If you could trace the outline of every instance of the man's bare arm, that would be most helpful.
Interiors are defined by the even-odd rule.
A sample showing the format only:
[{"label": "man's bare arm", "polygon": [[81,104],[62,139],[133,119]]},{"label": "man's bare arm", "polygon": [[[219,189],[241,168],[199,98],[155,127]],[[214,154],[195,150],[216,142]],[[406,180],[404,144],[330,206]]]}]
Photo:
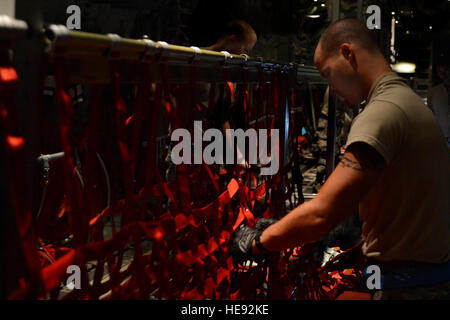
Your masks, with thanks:
[{"label": "man's bare arm", "polygon": [[[383,173],[385,167],[384,160],[376,150],[364,143],[353,143],[347,150],[336,169],[330,176],[316,197],[312,200],[299,206],[276,223],[267,228],[261,236],[261,242],[265,248],[271,251],[277,251],[307,243],[316,241],[325,235],[341,222],[358,210],[358,204],[377,181]],[[254,246],[254,253],[258,251]]]}]

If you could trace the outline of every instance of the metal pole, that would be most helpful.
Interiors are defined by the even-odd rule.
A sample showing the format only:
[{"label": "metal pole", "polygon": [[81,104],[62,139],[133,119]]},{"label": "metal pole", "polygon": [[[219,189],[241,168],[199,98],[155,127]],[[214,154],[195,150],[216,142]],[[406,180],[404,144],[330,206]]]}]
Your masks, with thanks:
[{"label": "metal pole", "polygon": [[[291,74],[295,74],[296,64],[282,64],[271,61],[265,61],[259,57],[249,57],[245,55],[235,55],[224,51],[220,52],[200,49],[196,47],[189,47],[174,45],[161,41],[155,42],[149,39],[127,39],[114,34],[105,35],[68,30],[65,26],[57,25],[50,25],[46,31],[48,39],[50,60],[56,57],[62,57],[66,63],[66,67],[68,71],[68,83],[77,84],[87,84],[100,83],[105,84],[110,82],[109,60],[121,61],[118,67],[121,74],[121,81],[125,83],[135,83],[140,82],[143,69],[148,68],[154,82],[163,81],[157,71],[160,63],[167,64],[169,81],[176,83],[188,82],[191,74],[187,72],[194,61],[198,67],[197,81],[224,82],[223,72],[218,69],[227,68],[229,77],[228,81],[243,83],[242,67],[247,68],[248,83],[258,83],[261,68],[269,76],[274,71],[284,69]],[[288,77],[292,81],[294,77]]]},{"label": "metal pole", "polygon": [[194,59],[198,62],[222,62],[226,60],[228,64],[241,64],[245,61],[249,65],[261,63],[262,58],[252,58],[242,55],[231,54],[225,51],[218,52],[210,50],[206,50],[195,47],[188,47],[170,44],[163,41],[155,42],[149,39],[130,39],[121,37],[115,34],[104,35],[86,32],[72,31],[61,25],[50,25],[47,29],[47,34],[51,42],[51,54],[56,55],[61,54],[65,56],[78,55],[82,54],[86,57],[103,56],[107,55],[108,57],[118,59],[140,60],[147,61],[156,58],[163,58],[167,61],[172,61],[183,60],[190,63],[190,59]]}]

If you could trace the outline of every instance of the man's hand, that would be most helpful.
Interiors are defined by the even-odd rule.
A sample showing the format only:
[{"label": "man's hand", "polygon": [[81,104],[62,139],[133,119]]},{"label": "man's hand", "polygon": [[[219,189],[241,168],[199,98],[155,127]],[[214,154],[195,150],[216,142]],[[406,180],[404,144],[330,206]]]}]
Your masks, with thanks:
[{"label": "man's hand", "polygon": [[244,263],[249,260],[263,260],[266,256],[257,255],[253,250],[253,245],[256,238],[261,235],[264,230],[269,226],[278,221],[275,219],[269,219],[263,218],[258,220],[256,224],[256,229],[253,229],[247,226],[240,228],[237,232],[231,250],[233,262],[235,265]]}]

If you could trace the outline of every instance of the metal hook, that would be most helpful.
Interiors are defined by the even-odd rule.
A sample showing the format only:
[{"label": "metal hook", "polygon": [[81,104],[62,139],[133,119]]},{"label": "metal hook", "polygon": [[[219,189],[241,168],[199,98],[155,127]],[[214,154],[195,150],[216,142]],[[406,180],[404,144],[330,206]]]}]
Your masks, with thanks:
[{"label": "metal hook", "polygon": [[249,58],[250,57],[246,54],[242,54],[239,56],[242,56],[245,60],[245,62],[247,62]]},{"label": "metal hook", "polygon": [[244,60],[242,64],[243,69],[247,69],[248,67],[248,62],[249,56],[246,54],[241,54],[240,56],[244,58]]}]

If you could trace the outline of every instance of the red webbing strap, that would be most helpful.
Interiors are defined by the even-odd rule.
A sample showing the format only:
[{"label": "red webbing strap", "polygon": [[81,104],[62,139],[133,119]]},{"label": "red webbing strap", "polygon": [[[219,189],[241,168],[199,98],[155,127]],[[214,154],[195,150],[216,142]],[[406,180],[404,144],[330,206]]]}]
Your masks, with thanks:
[{"label": "red webbing strap", "polygon": [[38,255],[36,251],[36,233],[29,200],[27,197],[27,181],[23,170],[26,166],[25,159],[25,142],[23,138],[18,135],[16,110],[14,104],[14,91],[18,82],[18,76],[15,70],[12,66],[7,65],[5,66],[0,66],[0,119],[5,135],[0,137],[5,140],[1,144],[5,143],[6,150],[6,155],[10,171],[9,178],[9,185],[13,198],[12,200],[20,238],[21,240],[28,273],[20,284],[20,287],[8,298],[13,299],[20,299],[24,297],[28,297],[37,298],[40,294],[39,290],[41,281],[41,272]]},{"label": "red webbing strap", "polygon": [[16,126],[18,122],[16,111],[14,108],[14,91],[18,82],[18,76],[15,69],[11,66],[0,66],[0,98],[1,96],[0,105],[0,121],[1,119],[6,133],[12,135],[18,135]]},{"label": "red webbing strap", "polygon": [[[179,195],[180,203],[180,209],[186,212],[190,211],[191,203],[191,199],[187,167],[183,164],[176,166],[177,173],[176,178],[178,182]],[[172,100],[166,66],[163,62],[160,65],[160,71],[163,83],[163,88],[165,101],[166,111],[169,117],[172,128],[172,132],[177,129],[182,127],[182,126],[177,116],[176,117],[177,112],[174,107],[174,104]],[[184,105],[186,102],[181,99],[180,104]]]},{"label": "red webbing strap", "polygon": [[[91,204],[83,200],[83,192],[81,184],[76,175],[77,169],[75,165],[74,158],[75,142],[73,138],[73,129],[74,113],[72,101],[70,97],[66,92],[65,73],[64,61],[59,59],[55,61],[56,83],[56,93],[58,113],[58,119],[60,131],[60,139],[64,153],[63,166],[63,172],[64,188],[69,210],[69,220],[73,235],[72,245],[75,250],[75,259],[74,263],[80,267],[81,275],[81,283],[82,287],[87,288],[88,279],[86,267],[86,261],[80,249],[87,241],[89,231],[88,227],[90,211],[87,209]],[[76,291],[76,296],[82,295],[84,290]]]},{"label": "red webbing strap", "polygon": [[66,271],[68,266],[75,262],[75,256],[77,252],[83,256],[84,256],[86,261],[99,260],[103,260],[118,248],[123,248],[129,240],[129,238],[138,228],[142,230],[149,239],[160,240],[164,233],[163,229],[160,227],[159,223],[151,222],[134,222],[124,226],[113,238],[105,241],[97,241],[88,243],[76,250],[72,249],[65,255],[54,263],[43,269],[43,280],[46,290],[50,290],[58,286],[61,281],[67,276]]},{"label": "red webbing strap", "polygon": [[268,118],[268,98],[267,93],[268,95],[267,88],[267,82],[266,75],[265,75],[263,67],[260,67],[259,72],[259,101],[262,113],[266,114],[265,115],[264,121],[265,125],[265,128],[268,129],[270,128],[268,124],[269,119]]},{"label": "red webbing strap", "polygon": [[[199,112],[201,109],[197,102],[197,90],[196,86],[197,80],[197,68],[198,62],[196,61],[192,61],[190,67],[190,74],[189,83],[187,87],[188,88],[190,93],[189,98],[189,108],[187,108],[188,112],[187,111],[188,117],[188,121],[189,127],[193,122],[193,116],[195,113],[196,108]],[[193,131],[190,130],[192,133]]]},{"label": "red webbing strap", "polygon": [[127,107],[125,101],[121,96],[120,89],[120,81],[118,72],[112,66],[112,78],[114,94],[114,101],[116,109],[116,120],[117,142],[119,147],[122,163],[123,176],[122,176],[125,189],[125,210],[121,220],[122,227],[135,219],[134,212],[132,207],[135,201],[133,191],[133,176],[134,178],[133,170],[134,166],[128,148],[128,143],[125,128],[125,124],[127,117]]},{"label": "red webbing strap", "polygon": [[[281,185],[282,177],[286,177],[283,184],[287,184],[287,176],[284,171],[290,166],[284,166],[283,163],[285,148],[284,130],[286,129],[285,116],[285,104],[286,92],[283,80],[283,72],[278,69],[272,75],[272,108],[273,115],[271,128],[275,128],[280,130],[280,137],[281,141],[277,144],[279,145],[278,156],[279,170],[271,180],[275,182],[272,186],[272,194],[271,205],[276,218],[280,219],[282,216],[281,208],[285,208],[286,196],[284,186]],[[284,271],[282,263],[280,263],[279,255],[273,255],[270,260],[270,264],[268,280],[267,284],[271,299],[282,299],[284,296],[282,281]],[[270,157],[274,157],[273,153]]]},{"label": "red webbing strap", "polygon": [[[120,155],[122,171],[122,180],[125,190],[124,210],[121,219],[121,229],[122,229],[135,219],[134,212],[133,175],[133,166],[129,150],[125,125],[126,125],[128,109],[125,102],[120,93],[120,81],[119,74],[116,70],[116,66],[112,63],[110,67],[112,76],[112,83],[115,111],[116,137]],[[118,250],[117,261],[115,264],[115,260],[112,254],[107,255],[108,267],[110,274],[110,283],[112,287],[112,296],[115,297],[116,293],[115,287],[119,285],[118,281],[119,269],[122,264],[124,248],[122,245]],[[113,220],[111,224],[115,224]]]},{"label": "red webbing strap", "polygon": [[[95,186],[97,182],[94,179],[96,170],[95,165],[97,161],[97,152],[99,145],[99,136],[97,128],[99,126],[101,114],[101,96],[103,88],[102,86],[96,85],[92,90],[91,99],[89,105],[89,122],[86,131],[86,150],[87,148],[84,172],[85,174],[85,186],[83,195],[84,203],[84,209],[87,213],[88,218],[92,220],[96,216],[98,208],[94,207],[96,193]],[[93,231],[90,235],[95,239],[97,236]],[[90,231],[89,225],[85,227]]]},{"label": "red webbing strap", "polygon": [[208,103],[207,109],[207,124],[208,128],[211,128],[212,126],[212,121],[213,117],[212,113],[215,107],[216,98],[215,100],[216,95],[217,87],[216,83],[210,83],[210,87]]},{"label": "red webbing strap", "polygon": [[151,81],[150,72],[144,72],[143,76],[143,80],[137,87],[137,95],[133,111],[134,112],[133,119],[133,129],[131,141],[131,157],[132,173],[136,175],[136,166],[138,154],[138,148],[140,140],[140,135],[144,119],[148,118],[148,116],[150,109]]},{"label": "red webbing strap", "polygon": [[[186,110],[187,98],[184,94],[183,88],[178,88],[177,103],[177,110],[175,110],[173,101],[170,96],[170,90],[166,67],[164,64],[160,64],[161,75],[163,80],[164,95],[166,102],[166,110],[170,120],[173,130],[180,128],[181,123],[178,116],[180,110]],[[180,201],[180,206],[183,211],[187,213],[190,211],[191,205],[191,201],[190,182],[188,177],[189,173],[189,167],[183,164],[177,166],[177,178]],[[219,187],[209,167],[202,160],[202,165],[211,181],[216,192],[220,191]],[[194,66],[191,67],[191,86],[195,88],[195,83],[196,75]],[[195,96],[190,100],[192,101],[191,108],[196,104]]]},{"label": "red webbing strap", "polygon": [[[179,230],[189,226],[195,227],[191,229],[192,235],[189,239],[191,244],[192,249],[184,252],[180,252],[176,255],[178,263],[189,264],[194,264],[194,274],[190,281],[190,285],[185,289],[181,295],[182,298],[201,298],[205,296],[210,297],[214,294],[214,288],[217,284],[216,280],[210,277],[206,279],[202,275],[206,271],[203,260],[210,256],[218,248],[218,244],[226,244],[229,238],[223,232],[219,242],[212,238],[207,241],[207,246],[203,243],[198,244],[196,235],[198,231],[194,230],[200,227],[192,218],[194,216],[198,217],[204,215],[217,221],[217,212],[224,206],[225,206],[237,191],[238,186],[236,181],[232,181],[229,185],[228,192],[223,193],[217,200],[204,208],[192,210],[192,216],[188,214],[178,214],[175,218],[177,227],[176,230]],[[181,172],[182,179],[178,179],[181,187],[188,186],[189,181],[184,179],[188,174]],[[224,270],[232,270],[232,266],[229,262]],[[220,281],[228,277],[222,273],[224,275]],[[190,287],[196,283],[196,288]],[[167,285],[162,284],[164,288]],[[212,256],[210,259],[215,260]]]},{"label": "red webbing strap", "polygon": [[217,213],[220,208],[224,208],[231,200],[238,191],[239,190],[239,186],[238,182],[234,179],[232,179],[227,186],[227,189],[214,201],[206,206],[202,208],[194,208],[191,213],[198,219],[210,217],[216,217]]},{"label": "red webbing strap", "polygon": [[[297,187],[298,203],[304,203],[304,199],[302,186],[303,180],[302,174],[300,166],[299,151],[299,140],[298,138],[301,134],[301,124],[297,123],[295,116],[294,109],[297,104],[297,96],[295,90],[290,88],[291,91],[288,96],[288,106],[290,122],[289,142],[291,149],[293,153],[292,158],[293,167],[292,172],[292,188]],[[287,89],[290,86],[286,85]],[[286,76],[286,81],[288,81],[287,78]]]},{"label": "red webbing strap", "polygon": [[145,180],[143,189],[142,194],[142,207],[140,217],[142,219],[147,216],[148,199],[151,195],[152,191],[152,182],[153,176],[156,170],[156,159],[155,155],[156,151],[156,136],[157,132],[158,120],[160,112],[162,99],[162,84],[156,85],[152,108],[151,107],[151,112],[150,125],[148,130],[147,139],[147,151],[145,157],[145,163],[147,164],[145,167]]},{"label": "red webbing strap", "polygon": [[[197,89],[196,85],[197,81],[197,62],[192,62],[190,69],[190,79],[189,88],[191,93],[190,97],[191,101],[190,107],[190,111],[194,114],[196,108],[200,110],[200,106],[198,106],[197,101]],[[221,191],[214,176],[209,166],[207,165],[202,156],[202,165],[207,174],[211,181],[215,191],[218,193]],[[214,99],[214,87],[211,86],[210,90],[212,90],[212,95],[210,91],[210,99]],[[193,123],[192,118],[190,118],[188,124]],[[190,114],[190,112],[187,113]],[[206,124],[209,125],[209,123]]]},{"label": "red webbing strap", "polygon": [[242,101],[244,109],[244,116],[245,124],[248,125],[249,119],[249,114],[248,116],[249,111],[248,106],[248,71],[246,66],[243,66],[242,69],[243,78],[243,82],[241,86],[240,98]]},{"label": "red webbing strap", "polygon": [[165,100],[164,105],[165,103],[165,109],[169,118],[170,122],[172,126],[172,131],[183,127],[176,116],[176,112],[173,101],[171,96],[170,85],[168,78],[167,70],[167,66],[163,63],[160,63],[160,72],[162,80],[164,98]]},{"label": "red webbing strap", "polygon": [[313,245],[306,245],[295,249],[290,253],[290,257],[292,272],[287,282],[298,282],[298,275],[303,272],[309,275],[304,278],[302,287],[297,285],[294,298],[300,300],[333,300],[338,299],[341,294],[347,292],[355,292],[365,299],[370,299],[370,295],[365,284],[362,283],[360,277],[367,263],[367,261],[361,250],[361,242],[353,247],[341,253],[327,262],[324,266],[320,267],[319,262],[313,260],[314,250]]},{"label": "red webbing strap", "polygon": [[87,214],[81,208],[81,195],[80,184],[76,176],[76,169],[74,161],[74,144],[72,138],[72,124],[74,112],[71,97],[65,92],[65,80],[64,61],[59,60],[55,62],[56,80],[56,93],[58,113],[58,118],[61,144],[64,152],[63,166],[64,174],[64,188],[70,210],[69,213],[69,220],[72,227],[73,237],[73,243],[74,247],[78,247],[85,243],[87,235],[87,231],[84,227],[88,222]]}]

